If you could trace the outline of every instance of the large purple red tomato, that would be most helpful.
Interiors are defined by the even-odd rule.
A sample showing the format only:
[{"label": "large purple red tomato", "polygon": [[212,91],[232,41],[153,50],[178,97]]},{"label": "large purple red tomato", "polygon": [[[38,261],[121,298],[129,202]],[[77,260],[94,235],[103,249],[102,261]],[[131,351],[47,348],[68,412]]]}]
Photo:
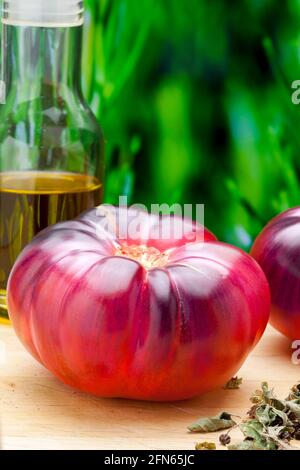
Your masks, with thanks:
[{"label": "large purple red tomato", "polygon": [[269,282],[271,293],[271,324],[282,333],[292,339],[300,339],[300,206],[286,211],[273,219],[269,223],[258,236],[253,246],[251,253],[261,266]]},{"label": "large purple red tomato", "polygon": [[[76,220],[55,225],[42,232],[20,255],[11,274],[8,291],[9,314],[17,334],[30,353],[65,383],[84,391],[104,397],[125,397],[148,400],[176,400],[190,398],[223,384],[235,374],[264,331],[268,320],[270,303],[268,286],[264,273],[252,258],[237,248],[217,242],[212,234],[198,225],[186,220],[184,232],[179,239],[172,235],[165,237],[167,220],[163,217],[145,215],[140,223],[140,236],[118,237],[114,225],[102,226],[95,209]],[[123,221],[131,214],[116,210]],[[175,219],[176,226],[182,222]]]}]

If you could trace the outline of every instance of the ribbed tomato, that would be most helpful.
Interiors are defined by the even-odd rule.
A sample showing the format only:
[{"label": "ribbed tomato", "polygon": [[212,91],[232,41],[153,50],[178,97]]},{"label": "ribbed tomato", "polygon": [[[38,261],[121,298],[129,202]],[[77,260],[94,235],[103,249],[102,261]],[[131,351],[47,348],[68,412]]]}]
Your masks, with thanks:
[{"label": "ribbed tomato", "polygon": [[300,207],[296,207],[280,214],[269,222],[259,235],[254,244],[251,253],[262,267],[269,282],[271,293],[271,324],[282,333],[292,339],[300,339]]},{"label": "ribbed tomato", "polygon": [[[61,380],[70,385],[103,397],[124,397],[152,400],[175,400],[188,398],[223,384],[237,371],[262,334],[268,321],[270,301],[268,285],[262,270],[250,256],[231,246],[214,241],[215,237],[208,230],[204,232],[205,244],[201,240],[202,228],[186,220],[184,233],[180,239],[162,236],[167,224],[165,217],[145,216],[140,224],[142,229],[139,237],[117,238],[113,229],[100,227],[96,211],[92,210],[79,219],[50,227],[35,238],[19,257],[9,280],[8,299],[10,318],[20,339],[32,354]],[[124,220],[130,213],[123,210],[117,212]],[[178,218],[175,222],[176,228],[182,222]]]}]

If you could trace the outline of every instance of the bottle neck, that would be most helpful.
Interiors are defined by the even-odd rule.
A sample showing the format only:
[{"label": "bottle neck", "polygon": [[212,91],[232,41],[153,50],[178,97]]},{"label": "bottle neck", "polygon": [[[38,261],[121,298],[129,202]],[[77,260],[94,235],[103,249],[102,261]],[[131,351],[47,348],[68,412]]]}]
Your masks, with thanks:
[{"label": "bottle neck", "polygon": [[71,92],[81,95],[81,58],[82,36],[82,26],[68,27],[52,27],[13,26],[4,24],[2,42],[2,78],[6,85],[6,98],[13,89],[19,101],[27,101],[49,93],[54,97],[64,96]]}]

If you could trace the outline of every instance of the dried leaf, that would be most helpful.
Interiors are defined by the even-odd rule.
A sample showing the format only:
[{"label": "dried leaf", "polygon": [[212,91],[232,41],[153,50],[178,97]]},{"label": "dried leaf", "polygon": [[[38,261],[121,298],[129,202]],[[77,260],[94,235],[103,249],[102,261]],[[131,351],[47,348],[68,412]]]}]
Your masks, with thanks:
[{"label": "dried leaf", "polygon": [[[281,422],[280,424],[284,425],[282,426],[287,426],[291,424],[291,423],[288,417],[287,413],[277,408],[273,407],[272,406],[271,411],[274,415],[273,426],[276,419],[276,418],[279,418]],[[278,423],[278,419],[277,420]]]},{"label": "dried leaf", "polygon": [[258,450],[276,450],[276,445],[272,439],[268,439],[268,436],[264,434],[265,428],[259,421],[254,419],[241,424],[240,427],[246,438],[251,438],[254,442],[254,447]]},{"label": "dried leaf", "polygon": [[270,410],[271,410],[269,405],[259,405],[258,407],[257,405],[254,415],[254,419],[256,419],[263,425],[267,425],[271,423],[274,419],[275,418],[273,412],[271,416]]},{"label": "dried leaf", "polygon": [[237,376],[235,376],[228,381],[224,387],[224,389],[239,389],[241,384],[242,384],[243,380],[243,379]]},{"label": "dried leaf", "polygon": [[196,443],[195,448],[195,450],[216,450],[216,444],[212,442],[205,441],[203,442]]},{"label": "dried leaf", "polygon": [[280,438],[281,433],[286,429],[284,426],[272,426],[267,428],[265,432],[264,431],[263,436],[267,437],[268,442],[269,446],[272,446],[270,448],[265,450],[275,450],[279,448],[286,450],[290,450],[290,446],[287,442]]},{"label": "dried leaf", "polygon": [[249,438],[256,440],[257,439],[258,441],[264,429],[264,427],[258,420],[254,419],[243,423],[240,426],[240,428],[246,437]]},{"label": "dried leaf", "polygon": [[236,425],[236,422],[232,419],[230,414],[226,412],[223,412],[213,417],[201,418],[189,426],[188,427],[189,431],[194,432],[213,432],[225,429],[228,429]]},{"label": "dried leaf", "polygon": [[291,388],[291,389],[289,394],[287,398],[287,401],[294,400],[298,400],[300,403],[300,383],[296,384]]},{"label": "dried leaf", "polygon": [[300,420],[300,404],[296,402],[298,401],[296,400],[292,400],[294,401],[286,401],[285,404],[288,407],[289,411],[293,413],[294,414],[296,418]]},{"label": "dried leaf", "polygon": [[256,405],[252,405],[250,409],[247,411],[247,415],[248,415],[250,419],[255,419],[256,417],[256,411],[258,406]]},{"label": "dried leaf", "polygon": [[269,403],[270,401],[273,397],[273,390],[270,390],[267,382],[263,382],[261,385],[261,389],[260,390],[256,390],[252,395],[250,399],[251,402],[255,404],[264,403]]},{"label": "dried leaf", "polygon": [[273,406],[267,404],[265,405],[259,405],[256,409],[255,414],[255,418],[257,418],[259,422],[265,426],[271,426],[279,425],[287,426],[291,424],[289,419],[287,413],[278,409]]}]

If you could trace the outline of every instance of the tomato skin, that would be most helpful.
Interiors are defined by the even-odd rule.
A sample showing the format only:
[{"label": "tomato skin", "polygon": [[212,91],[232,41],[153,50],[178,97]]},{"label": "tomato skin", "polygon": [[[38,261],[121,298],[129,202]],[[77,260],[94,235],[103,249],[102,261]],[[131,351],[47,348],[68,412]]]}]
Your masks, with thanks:
[{"label": "tomato skin", "polygon": [[270,221],[258,236],[254,243],[250,254],[255,258],[262,268],[269,282],[271,293],[271,313],[270,322],[275,328],[286,336],[292,339],[300,339],[300,207],[296,207],[288,210],[280,214]]},{"label": "tomato skin", "polygon": [[[169,241],[168,259],[165,265],[147,269],[138,261],[116,254],[117,240],[109,234],[100,239],[96,231],[95,213],[91,211],[79,219],[50,227],[36,237],[20,256],[10,276],[8,292],[9,315],[20,339],[33,356],[65,383],[84,391],[104,397],[122,397],[146,400],[163,401],[187,399],[222,385],[235,374],[263,333],[269,318],[270,298],[268,285],[262,270],[252,258],[237,248],[214,241],[186,243],[186,239]],[[216,240],[212,234],[205,232],[205,239]],[[165,249],[167,240],[163,240],[161,246]],[[157,249],[160,240],[155,240]]]}]

